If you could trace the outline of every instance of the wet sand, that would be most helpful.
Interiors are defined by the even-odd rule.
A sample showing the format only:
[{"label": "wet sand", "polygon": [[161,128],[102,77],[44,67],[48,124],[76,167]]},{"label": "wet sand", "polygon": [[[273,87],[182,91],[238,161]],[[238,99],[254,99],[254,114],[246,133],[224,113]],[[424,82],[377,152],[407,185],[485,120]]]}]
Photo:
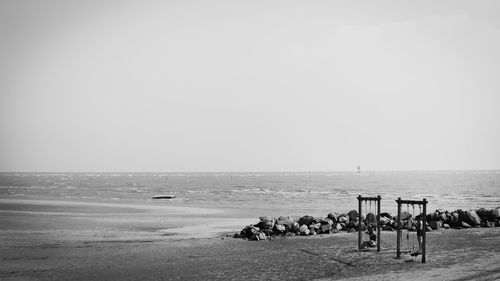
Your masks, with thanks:
[{"label": "wet sand", "polygon": [[395,259],[396,232],[382,232],[381,242],[382,252],[369,251],[357,252],[357,234],[343,233],[305,237],[290,237],[258,242],[229,238],[219,233],[237,232],[248,223],[257,223],[257,218],[241,218],[234,215],[236,211],[189,207],[155,206],[105,203],[0,199],[0,279],[5,280],[234,280],[238,279],[259,280],[333,280],[337,279],[360,280],[496,280],[500,278],[500,228],[476,228],[464,230],[439,230],[428,233],[427,264],[421,264],[419,259],[403,255],[401,259]]}]

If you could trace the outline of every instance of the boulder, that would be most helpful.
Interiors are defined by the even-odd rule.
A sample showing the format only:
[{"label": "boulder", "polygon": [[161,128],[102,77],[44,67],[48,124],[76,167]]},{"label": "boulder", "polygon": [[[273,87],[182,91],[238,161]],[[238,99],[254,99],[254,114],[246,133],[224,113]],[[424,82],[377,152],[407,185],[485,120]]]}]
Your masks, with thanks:
[{"label": "boulder", "polygon": [[382,225],[381,228],[382,230],[387,231],[394,231],[394,229],[389,225]]},{"label": "boulder", "polygon": [[449,220],[450,224],[454,226],[459,225],[459,213],[455,211],[456,212],[452,212]]},{"label": "boulder", "polygon": [[334,223],[334,221],[328,218],[324,218],[321,224],[329,224],[331,227]]},{"label": "boulder", "polygon": [[316,235],[317,233],[315,229],[311,226],[310,225],[309,232],[310,230],[309,235]]},{"label": "boulder", "polygon": [[287,227],[285,225],[276,223],[275,226],[275,233],[280,234],[282,234],[286,232]]},{"label": "boulder", "polygon": [[294,222],[291,227],[291,231],[296,232],[294,233],[300,232],[300,225],[296,222]]},{"label": "boulder", "polygon": [[500,219],[500,207],[498,207],[492,210],[492,217],[496,219]]},{"label": "boulder", "polygon": [[344,223],[348,223],[349,219],[349,217],[347,215],[343,214],[344,215],[340,215],[338,218],[337,222]]},{"label": "boulder", "polygon": [[294,222],[295,221],[291,218],[289,217],[285,217],[281,216],[276,220],[276,224],[280,225],[284,225],[285,226],[289,229],[291,229],[291,227]]},{"label": "boulder", "polygon": [[401,214],[401,220],[406,220],[412,217],[412,214],[406,211],[403,211]]},{"label": "boulder", "polygon": [[308,226],[315,222],[315,221],[314,217],[306,215],[306,216],[301,217],[298,222],[301,226],[304,225]]},{"label": "boulder", "polygon": [[240,235],[244,238],[251,239],[253,235],[254,236],[258,234],[260,230],[258,227],[251,225],[247,226],[240,232]]},{"label": "boulder", "polygon": [[337,222],[337,220],[340,215],[338,213],[332,212],[328,214],[327,217],[334,222]]},{"label": "boulder", "polygon": [[380,222],[382,225],[386,225],[390,224],[391,220],[389,218],[385,217],[380,217]]},{"label": "boulder", "polygon": [[442,218],[439,212],[437,211],[431,214],[431,220],[436,221],[438,221],[442,219]]},{"label": "boulder", "polygon": [[301,235],[309,235],[310,233],[310,231],[307,225],[303,224],[302,226],[301,224],[299,231]]},{"label": "boulder", "polygon": [[444,223],[443,226],[444,229],[449,229],[450,228],[449,224]]},{"label": "boulder", "polygon": [[470,210],[465,212],[464,213],[464,217],[463,221],[464,221],[470,225],[473,226],[479,225],[481,224],[481,220],[479,216],[477,214],[475,210]]},{"label": "boulder", "polygon": [[338,225],[340,225],[342,230],[347,230],[347,226],[346,223],[338,223]]},{"label": "boulder", "polygon": [[331,225],[327,223],[328,224],[321,224],[319,231],[320,229],[320,233],[330,233],[330,231],[332,227]]},{"label": "boulder", "polygon": [[343,230],[341,229],[345,229],[342,225],[341,223],[334,223],[334,226],[333,224],[332,229],[334,229],[338,231]]},{"label": "boulder", "polygon": [[375,214],[374,214],[370,212],[370,214],[369,212],[366,216],[366,222],[376,222],[376,218]]},{"label": "boulder", "polygon": [[321,226],[321,223],[314,223],[312,224],[308,227],[315,229],[315,230],[319,230]]},{"label": "boulder", "polygon": [[261,232],[262,232],[268,236],[272,236],[274,234],[275,230],[273,229],[261,229],[260,233]]},{"label": "boulder", "polygon": [[442,223],[441,221],[437,221],[433,220],[429,222],[429,226],[432,230],[436,230],[442,227]]},{"label": "boulder", "polygon": [[357,225],[358,224],[354,221],[349,221],[346,225],[347,228],[355,228]]},{"label": "boulder", "polygon": [[265,240],[267,239],[266,235],[262,232],[259,232],[257,236],[257,240]]},{"label": "boulder", "polygon": [[480,208],[476,210],[477,215],[482,219],[480,220],[487,220],[487,214],[489,210],[488,210],[484,208]]},{"label": "boulder", "polygon": [[347,214],[350,221],[354,221],[358,220],[358,212],[356,210],[352,210],[347,213],[349,214]]},{"label": "boulder", "polygon": [[389,219],[393,218],[392,217],[389,213],[385,212],[384,212],[380,214],[381,217],[385,217]]},{"label": "boulder", "polygon": [[263,216],[259,218],[260,220],[259,224],[258,222],[258,227],[262,229],[273,229],[275,223],[275,219],[271,217],[265,216]]},{"label": "boulder", "polygon": [[485,227],[492,228],[490,227],[495,227],[495,223],[492,221],[486,221],[485,223]]},{"label": "boulder", "polygon": [[471,228],[471,224],[470,226],[467,222],[462,221],[461,226],[461,227],[466,228]]},{"label": "boulder", "polygon": [[362,231],[368,230],[367,229],[366,225],[362,222],[361,223],[358,222],[356,223],[355,224],[356,231],[357,229],[358,231],[360,226]]},{"label": "boulder", "polygon": [[440,219],[438,220],[444,221],[442,222],[448,221],[448,217],[446,213],[441,213],[440,215]]}]

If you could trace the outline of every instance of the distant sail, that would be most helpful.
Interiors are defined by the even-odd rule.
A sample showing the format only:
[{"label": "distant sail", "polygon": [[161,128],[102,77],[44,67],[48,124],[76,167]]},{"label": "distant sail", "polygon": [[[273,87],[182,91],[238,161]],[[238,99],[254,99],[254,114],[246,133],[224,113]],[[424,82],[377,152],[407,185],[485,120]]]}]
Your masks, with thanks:
[{"label": "distant sail", "polygon": [[361,171],[360,166],[357,167],[357,172],[360,173]]}]

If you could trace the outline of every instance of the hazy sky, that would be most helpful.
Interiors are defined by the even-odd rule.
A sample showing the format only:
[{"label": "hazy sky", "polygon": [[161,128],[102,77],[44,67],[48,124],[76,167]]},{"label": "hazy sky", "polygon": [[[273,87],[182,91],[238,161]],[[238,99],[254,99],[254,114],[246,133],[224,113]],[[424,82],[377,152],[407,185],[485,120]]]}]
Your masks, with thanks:
[{"label": "hazy sky", "polygon": [[451,169],[500,169],[500,1],[149,1],[39,1],[1,0],[0,5],[0,171],[111,171],[165,172],[174,171],[275,171],[354,170],[358,164],[365,170]]}]

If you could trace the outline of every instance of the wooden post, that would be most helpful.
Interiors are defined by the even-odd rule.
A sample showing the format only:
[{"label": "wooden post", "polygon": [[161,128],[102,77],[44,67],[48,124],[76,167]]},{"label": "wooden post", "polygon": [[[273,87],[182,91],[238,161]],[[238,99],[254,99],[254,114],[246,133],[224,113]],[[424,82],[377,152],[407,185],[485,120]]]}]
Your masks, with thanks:
[{"label": "wooden post", "polygon": [[427,201],[424,197],[423,202],[423,227],[422,232],[423,230],[422,239],[422,263],[424,263],[426,262],[425,257],[426,259],[426,236],[427,228],[426,219],[427,221],[426,212],[426,207]]},{"label": "wooden post", "polygon": [[396,202],[398,203],[398,207],[397,226],[397,256],[396,258],[400,259],[400,250],[401,244],[400,246],[401,240],[401,199],[399,196],[397,201],[396,199]]},{"label": "wooden post", "polygon": [[362,237],[361,222],[362,203],[362,199],[360,194],[358,197],[358,250],[361,250]]},{"label": "wooden post", "polygon": [[381,241],[380,233],[381,229],[380,220],[380,214],[381,208],[380,204],[381,200],[381,196],[379,194],[377,197],[377,252],[380,252],[380,239]]}]

